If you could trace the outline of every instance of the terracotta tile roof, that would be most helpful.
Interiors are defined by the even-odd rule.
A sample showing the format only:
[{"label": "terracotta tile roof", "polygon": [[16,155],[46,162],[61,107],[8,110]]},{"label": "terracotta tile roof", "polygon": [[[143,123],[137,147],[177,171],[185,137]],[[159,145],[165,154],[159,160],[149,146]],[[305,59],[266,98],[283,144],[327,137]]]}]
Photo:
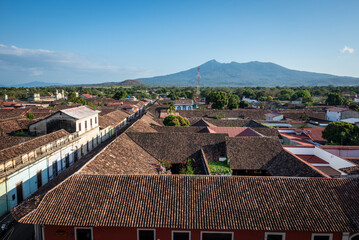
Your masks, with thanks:
[{"label": "terracotta tile roof", "polygon": [[358,190],[359,183],[357,179],[290,178],[258,177],[200,176],[149,175],[74,175],[46,194],[37,208],[19,220],[20,223],[65,226],[122,227],[223,230],[303,231],[312,232],[359,232],[359,194]]},{"label": "terracotta tile roof", "polygon": [[117,111],[112,111],[106,114],[101,116],[100,114],[99,118],[99,122],[100,128],[105,128],[109,126],[116,126],[123,121],[129,116],[129,114],[121,110],[115,110]]},{"label": "terracotta tile roof", "polygon": [[254,137],[248,138],[227,138],[227,153],[230,163],[231,169],[236,169],[257,170],[262,168],[266,164],[278,155],[283,149],[279,139],[275,138],[265,137],[260,138]]},{"label": "terracotta tile roof", "polygon": [[130,132],[143,132],[141,133],[148,132],[158,132],[152,127],[155,126],[160,126],[160,124],[153,120],[154,119],[147,114],[143,116],[133,124],[131,125],[127,131]]},{"label": "terracotta tile roof", "polygon": [[343,159],[345,159],[357,165],[359,165],[359,157],[346,157]]},{"label": "terracotta tile roof", "polygon": [[278,137],[279,137],[280,134],[279,133],[277,129],[276,128],[260,127],[254,128],[252,127],[255,131],[265,136]]},{"label": "terracotta tile roof", "polygon": [[339,169],[339,170],[344,172],[348,174],[349,175],[358,175],[359,173],[359,166],[351,166],[353,167],[348,167]]},{"label": "terracotta tile roof", "polygon": [[25,114],[26,114],[26,110],[24,109],[0,109],[0,121],[4,121],[13,119],[17,119],[24,118]]},{"label": "terracotta tile roof", "polygon": [[124,103],[120,102],[117,102],[113,103],[109,103],[108,106],[120,106]]},{"label": "terracotta tile roof", "polygon": [[4,162],[12,158],[14,158],[31,151],[39,147],[56,140],[64,137],[69,135],[71,134],[62,129],[55,132],[38,137],[32,139],[28,141],[24,144],[20,144],[4,149],[0,151],[0,162]]},{"label": "terracotta tile roof", "polygon": [[157,171],[154,166],[149,163],[158,163],[157,159],[156,159],[138,145],[125,134],[122,134],[117,138],[100,153],[82,168],[79,172],[83,174],[99,174],[103,175],[112,174],[157,174]]},{"label": "terracotta tile roof", "polygon": [[252,129],[247,127],[207,127],[208,132],[211,133],[224,133],[228,134],[229,137],[259,137],[263,136],[259,134]]},{"label": "terracotta tile roof", "polygon": [[[224,118],[241,118],[246,119],[246,118],[254,120],[265,120],[265,114],[271,112],[270,110],[254,109],[248,109],[226,110],[216,110],[212,109],[206,110],[199,110],[198,109],[191,111],[179,110],[180,115],[189,118],[194,118],[213,117],[221,113]],[[306,114],[310,117],[321,119],[325,119],[325,111],[320,111],[309,109],[284,109],[282,110],[278,110],[279,113],[284,115],[285,118],[288,119],[300,120],[301,114]]]},{"label": "terracotta tile roof", "polygon": [[31,119],[11,119],[13,120],[9,120],[1,122],[0,123],[0,133],[5,134],[3,133],[7,134],[18,131],[24,130],[28,130],[29,125],[36,122],[38,120],[34,119],[30,120]]},{"label": "terracotta tile roof", "polygon": [[26,142],[34,138],[30,137],[26,137],[8,136],[0,136],[0,150],[2,150],[13,146],[16,145]]},{"label": "terracotta tile roof", "polygon": [[282,151],[271,160],[266,163],[261,169],[267,170],[270,175],[275,176],[286,176],[307,177],[323,177],[330,178],[330,176],[322,172],[308,163],[299,158],[287,151],[287,150],[283,149]]},{"label": "terracotta tile roof", "polygon": [[327,140],[322,137],[322,133],[324,130],[324,128],[305,128],[303,129],[305,132],[310,138],[312,140],[315,142],[322,144],[324,144],[326,141]]},{"label": "terracotta tile roof", "polygon": [[334,107],[332,108],[328,108],[327,111],[338,112],[343,112],[351,110],[348,108],[344,108]]},{"label": "terracotta tile roof", "polygon": [[199,120],[192,123],[191,126],[202,127],[214,127],[217,126],[213,124],[208,121],[208,119],[206,119],[206,120],[202,118],[202,119]]},{"label": "terracotta tile roof", "polygon": [[217,119],[209,118],[203,118],[196,122],[194,120],[192,126],[206,126],[229,127],[242,127],[261,128],[267,128],[267,127],[253,120],[236,119],[232,120]]},{"label": "terracotta tile roof", "polygon": [[92,98],[93,96],[89,94],[81,94],[81,96],[83,96],[87,98]]},{"label": "terracotta tile roof", "polygon": [[297,154],[298,157],[311,164],[329,164],[328,162],[323,159],[318,157],[314,155],[305,155]]},{"label": "terracotta tile roof", "polygon": [[243,118],[243,119],[247,118],[257,120],[264,120],[265,118],[264,114],[268,112],[267,110],[255,109],[249,109],[227,110],[216,110],[212,109],[206,110],[200,110],[196,109],[197,110],[188,111],[184,110],[180,110],[176,111],[179,112],[181,116],[183,116],[189,118],[213,117],[221,113],[224,118]]},{"label": "terracotta tile roof", "polygon": [[214,149],[221,148],[225,151],[226,149],[217,145],[225,142],[226,134],[193,133],[181,133],[177,132],[167,133],[151,133],[131,132],[127,132],[128,136],[135,142],[157,159],[164,159],[172,162],[173,163],[180,163],[189,158],[200,159],[200,151],[201,147],[207,146]]},{"label": "terracotta tile roof", "polygon": [[208,133],[207,128],[205,127],[196,126],[182,127],[170,126],[172,127],[164,126],[152,126],[152,128],[156,130],[158,132],[175,132],[192,133]]}]

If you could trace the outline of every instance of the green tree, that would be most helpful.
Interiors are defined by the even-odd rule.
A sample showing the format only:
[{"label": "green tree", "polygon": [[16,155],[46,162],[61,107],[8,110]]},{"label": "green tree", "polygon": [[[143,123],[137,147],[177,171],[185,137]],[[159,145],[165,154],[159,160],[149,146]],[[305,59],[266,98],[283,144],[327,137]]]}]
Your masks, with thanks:
[{"label": "green tree", "polygon": [[163,123],[165,126],[169,126],[170,122],[172,122],[175,118],[176,120],[176,116],[174,115],[171,115],[167,116],[165,119],[164,117]]},{"label": "green tree", "polygon": [[27,114],[27,118],[30,119],[34,119],[34,114],[30,112],[28,113]]},{"label": "green tree", "polygon": [[157,99],[158,98],[158,94],[154,93],[151,95],[151,99]]},{"label": "green tree", "polygon": [[342,105],[344,103],[344,99],[343,98],[340,94],[336,93],[330,93],[327,98],[326,100],[326,104],[329,105]]},{"label": "green tree", "polygon": [[163,121],[164,125],[167,126],[189,126],[190,124],[189,120],[187,118],[180,116],[172,115],[168,115]]},{"label": "green tree", "polygon": [[240,100],[239,106],[240,108],[244,108],[249,107],[249,105],[247,101],[243,100],[241,102]]},{"label": "green tree", "polygon": [[254,94],[253,90],[249,89],[247,89],[243,92],[243,96],[247,98],[249,98],[253,96],[254,96]]},{"label": "green tree", "polygon": [[343,122],[331,122],[327,126],[322,133],[323,138],[327,139],[328,144],[341,145],[359,145],[359,127],[353,125],[349,123]]},{"label": "green tree", "polygon": [[228,94],[228,108],[232,110],[233,109],[237,109],[239,106],[239,97],[236,95],[232,94]]},{"label": "green tree", "polygon": [[222,91],[218,91],[214,96],[212,100],[213,104],[212,103],[212,108],[217,109],[225,109],[223,108],[227,107],[229,99],[228,101],[228,98],[227,93]]},{"label": "green tree", "polygon": [[167,113],[173,113],[173,114],[177,111],[175,109],[174,102],[172,101],[169,102],[169,107],[167,111]]},{"label": "green tree", "polygon": [[355,104],[352,103],[349,107],[351,109],[355,111],[359,111],[359,105]]},{"label": "green tree", "polygon": [[119,90],[118,92],[117,90],[113,97],[113,99],[118,100],[120,100],[125,98],[129,95],[128,94],[125,90]]},{"label": "green tree", "polygon": [[148,98],[150,98],[150,95],[149,94],[145,92],[141,92],[139,96],[140,96],[141,99]]},{"label": "green tree", "polygon": [[181,116],[177,116],[177,117],[179,121],[181,126],[189,126],[190,124],[189,120],[186,118]]}]

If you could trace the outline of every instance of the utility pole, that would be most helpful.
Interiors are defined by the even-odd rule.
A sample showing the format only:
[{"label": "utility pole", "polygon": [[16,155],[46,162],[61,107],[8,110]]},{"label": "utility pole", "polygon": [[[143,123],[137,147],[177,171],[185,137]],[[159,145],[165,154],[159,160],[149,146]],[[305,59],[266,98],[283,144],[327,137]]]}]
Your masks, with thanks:
[{"label": "utility pole", "polygon": [[197,72],[197,87],[196,96],[197,102],[199,102],[200,94],[200,76],[201,78],[200,73],[200,67],[198,67]]}]

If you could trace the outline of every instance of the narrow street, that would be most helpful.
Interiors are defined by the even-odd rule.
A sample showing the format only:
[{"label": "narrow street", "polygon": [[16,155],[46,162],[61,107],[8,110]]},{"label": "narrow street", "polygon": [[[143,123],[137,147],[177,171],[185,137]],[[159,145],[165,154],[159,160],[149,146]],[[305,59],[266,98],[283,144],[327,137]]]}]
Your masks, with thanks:
[{"label": "narrow street", "polygon": [[[30,199],[35,196],[43,196],[49,191],[56,186],[65,180],[80,169],[90,160],[94,157],[116,138],[124,132],[141,117],[132,120],[126,126],[122,128],[116,133],[111,137],[100,144],[96,147],[90,152],[82,157],[62,172],[52,180],[38,189],[36,192],[31,195],[28,199]],[[12,217],[11,213],[6,213],[0,220],[0,227],[5,223],[8,229],[3,232],[0,236],[0,240],[34,240],[34,229],[33,225],[23,224],[17,223]]]}]

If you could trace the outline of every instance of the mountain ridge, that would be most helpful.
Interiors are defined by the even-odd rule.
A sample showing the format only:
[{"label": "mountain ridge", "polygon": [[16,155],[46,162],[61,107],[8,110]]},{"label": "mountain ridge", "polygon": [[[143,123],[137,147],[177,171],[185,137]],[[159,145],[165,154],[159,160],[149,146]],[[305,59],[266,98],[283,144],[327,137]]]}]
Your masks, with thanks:
[{"label": "mountain ridge", "polygon": [[[233,87],[256,86],[268,87],[281,86],[320,86],[333,85],[337,86],[342,85],[359,85],[359,78],[343,76],[339,76],[322,73],[317,73],[306,71],[292,70],[271,62],[265,62],[253,61],[245,63],[232,62],[228,63],[221,63],[213,59],[199,66],[201,75],[201,86],[207,86],[211,87],[224,86]],[[151,86],[196,86],[196,79],[197,67],[195,67],[190,69],[171,74],[146,78],[141,78],[135,79]]]}]

